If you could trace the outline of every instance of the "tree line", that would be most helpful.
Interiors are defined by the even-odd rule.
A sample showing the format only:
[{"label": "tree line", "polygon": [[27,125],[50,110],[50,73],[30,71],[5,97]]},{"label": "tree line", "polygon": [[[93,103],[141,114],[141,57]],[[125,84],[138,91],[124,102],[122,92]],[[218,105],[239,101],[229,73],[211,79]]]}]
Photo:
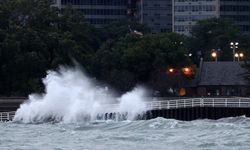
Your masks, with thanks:
[{"label": "tree line", "polygon": [[[0,95],[5,96],[26,96],[33,92],[42,92],[44,88],[40,80],[46,76],[46,71],[50,69],[55,69],[60,65],[73,65],[73,60],[75,60],[84,67],[89,75],[121,91],[125,91],[129,90],[134,86],[139,83],[147,85],[165,94],[172,81],[166,78],[166,68],[170,66],[187,66],[199,63],[199,57],[203,57],[207,60],[211,59],[209,54],[212,49],[218,49],[221,55],[219,59],[224,60],[230,60],[232,53],[229,45],[230,41],[237,41],[241,43],[242,49],[246,52],[249,47],[250,39],[248,35],[243,35],[229,20],[214,18],[198,22],[191,32],[191,36],[186,36],[173,33],[167,33],[151,34],[149,29],[144,25],[138,24],[132,21],[124,20],[115,22],[102,28],[96,28],[88,23],[85,19],[82,13],[69,7],[62,10],[51,6],[51,0],[0,0]],[[141,32],[143,35],[135,34],[134,30]],[[189,58],[189,53],[194,54]]]}]

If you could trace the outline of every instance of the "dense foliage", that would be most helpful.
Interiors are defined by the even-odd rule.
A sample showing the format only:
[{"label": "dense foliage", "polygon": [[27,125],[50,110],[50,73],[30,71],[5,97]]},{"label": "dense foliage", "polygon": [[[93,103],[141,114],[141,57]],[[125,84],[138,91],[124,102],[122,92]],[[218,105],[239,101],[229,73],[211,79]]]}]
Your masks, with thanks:
[{"label": "dense foliage", "polygon": [[95,29],[84,22],[83,16],[76,12],[68,9],[62,12],[52,7],[50,1],[42,0],[1,0],[0,3],[0,79],[0,95],[26,95],[31,92],[38,91],[42,91],[41,78],[45,76],[46,70],[55,68],[60,64],[70,64],[72,57],[88,68],[94,54],[100,43],[99,37],[95,33]]},{"label": "dense foliage", "polygon": [[[192,60],[197,63],[199,55],[195,55],[200,51],[206,59],[210,59],[208,54],[211,49],[220,49],[223,54],[222,60],[228,60],[231,52],[229,45],[229,41],[238,39],[247,44],[250,38],[241,36],[236,28],[230,22],[220,19],[212,19],[199,22],[193,30],[191,38],[174,33],[150,34],[149,29],[142,25],[132,22],[126,20],[113,23],[101,29],[96,28],[86,23],[83,14],[69,8],[62,10],[52,7],[50,0],[0,0],[0,95],[9,96],[26,96],[30,93],[44,91],[40,80],[46,75],[46,71],[50,69],[54,69],[63,64],[72,65],[74,60],[84,67],[90,75],[122,91],[126,91],[130,89],[138,83],[149,85],[150,87],[163,93],[167,91],[171,81],[166,76],[166,68],[170,66],[187,66],[192,64]],[[191,60],[187,54],[191,52],[194,54]],[[138,35],[134,30],[142,33],[144,35]],[[246,50],[250,45],[243,45]]]},{"label": "dense foliage", "polygon": [[237,26],[233,24],[234,23],[229,20],[220,18],[212,18],[210,19],[202,20],[198,22],[196,26],[193,27],[191,34],[190,44],[190,48],[193,52],[193,53],[197,55],[197,53],[206,60],[211,60],[211,53],[214,49],[215,50],[219,53],[218,59],[222,61],[232,61],[233,57],[233,53],[231,48],[230,47],[230,43],[233,42],[238,42],[240,43],[238,51],[242,51],[246,54],[247,50],[250,46],[248,45],[247,44],[247,38],[249,36],[245,36],[241,34]]},{"label": "dense foliage", "polygon": [[105,42],[95,55],[96,59],[95,63],[96,75],[103,80],[113,84],[119,89],[128,90],[134,84],[139,82],[142,83],[146,83],[158,75],[155,72],[159,71],[165,73],[166,67],[168,66],[185,65],[189,65],[189,59],[185,56],[186,52],[185,46],[181,44],[184,39],[184,37],[171,32],[170,34],[149,35],[145,35],[143,38],[139,38],[134,35],[128,34],[124,36],[117,40],[109,40]]}]

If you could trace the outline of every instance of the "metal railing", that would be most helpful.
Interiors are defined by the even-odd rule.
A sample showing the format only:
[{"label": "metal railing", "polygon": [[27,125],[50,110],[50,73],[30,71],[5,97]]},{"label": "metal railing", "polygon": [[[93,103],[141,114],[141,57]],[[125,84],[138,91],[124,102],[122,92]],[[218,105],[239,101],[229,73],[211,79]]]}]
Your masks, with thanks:
[{"label": "metal railing", "polygon": [[[165,100],[163,99],[147,102],[146,101],[145,110],[151,110],[170,109],[188,108],[197,107],[218,107],[237,108],[250,108],[250,98],[245,98],[238,97],[234,98],[193,98],[185,99]],[[110,112],[119,112],[119,106],[116,104],[110,104],[108,105],[103,105],[104,111],[105,112],[109,113]]]},{"label": "metal railing", "polygon": [[164,100],[152,102],[148,102],[146,107],[152,110],[159,109],[174,109],[183,108],[202,107],[215,107],[242,108],[250,108],[250,98],[195,98],[191,99],[187,99],[169,100]]},{"label": "metal railing", "polygon": [[11,111],[13,112],[0,112],[0,122],[3,122],[10,121],[14,118],[15,114],[15,111]]},{"label": "metal railing", "polygon": [[[237,108],[250,108],[250,98],[193,98],[191,99],[186,99],[166,100],[160,100],[148,102],[147,101],[145,106],[146,106],[145,110],[152,110],[171,109],[187,108],[200,107],[218,107]],[[0,112],[0,122],[3,121],[11,121],[14,117],[15,113],[14,111],[12,112]],[[118,112],[119,112],[118,108],[120,107],[116,104],[111,104],[109,105],[104,105],[105,108],[103,113]]]}]

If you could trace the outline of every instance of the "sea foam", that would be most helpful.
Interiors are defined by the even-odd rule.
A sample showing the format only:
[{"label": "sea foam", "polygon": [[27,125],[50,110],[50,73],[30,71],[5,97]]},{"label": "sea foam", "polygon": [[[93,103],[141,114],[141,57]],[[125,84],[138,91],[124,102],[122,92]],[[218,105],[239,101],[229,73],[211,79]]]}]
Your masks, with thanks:
[{"label": "sea foam", "polygon": [[[132,120],[136,118],[137,115],[142,113],[146,111],[146,105],[145,100],[147,99],[146,90],[142,87],[136,87],[131,91],[126,93],[119,97],[114,96],[115,94],[110,90],[106,87],[97,86],[97,84],[83,73],[79,67],[75,67],[71,68],[67,67],[61,67],[56,71],[48,71],[46,76],[43,80],[45,87],[45,93],[41,94],[31,94],[26,102],[22,104],[15,114],[14,121],[25,123],[39,123],[51,121],[70,123],[74,122],[85,121],[91,121],[96,120],[98,116],[104,119],[105,115],[104,114],[108,112],[113,112],[117,114],[122,115],[124,119]],[[116,115],[116,119],[118,120],[119,115]]]}]

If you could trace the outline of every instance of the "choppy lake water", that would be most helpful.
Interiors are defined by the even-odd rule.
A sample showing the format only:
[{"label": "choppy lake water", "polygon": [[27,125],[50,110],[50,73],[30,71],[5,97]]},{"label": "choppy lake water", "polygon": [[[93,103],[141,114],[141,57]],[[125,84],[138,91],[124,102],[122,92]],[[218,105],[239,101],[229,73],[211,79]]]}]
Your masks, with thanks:
[{"label": "choppy lake water", "polygon": [[0,123],[0,149],[3,150],[86,150],[146,150],[161,150],[166,149],[170,150],[195,149],[242,149],[250,150],[250,119],[243,117],[239,117],[235,118],[229,118],[217,120],[199,120],[188,122],[159,118],[150,120],[136,121],[124,121],[120,122],[110,121],[68,124],[62,123],[27,124],[7,123]]}]

